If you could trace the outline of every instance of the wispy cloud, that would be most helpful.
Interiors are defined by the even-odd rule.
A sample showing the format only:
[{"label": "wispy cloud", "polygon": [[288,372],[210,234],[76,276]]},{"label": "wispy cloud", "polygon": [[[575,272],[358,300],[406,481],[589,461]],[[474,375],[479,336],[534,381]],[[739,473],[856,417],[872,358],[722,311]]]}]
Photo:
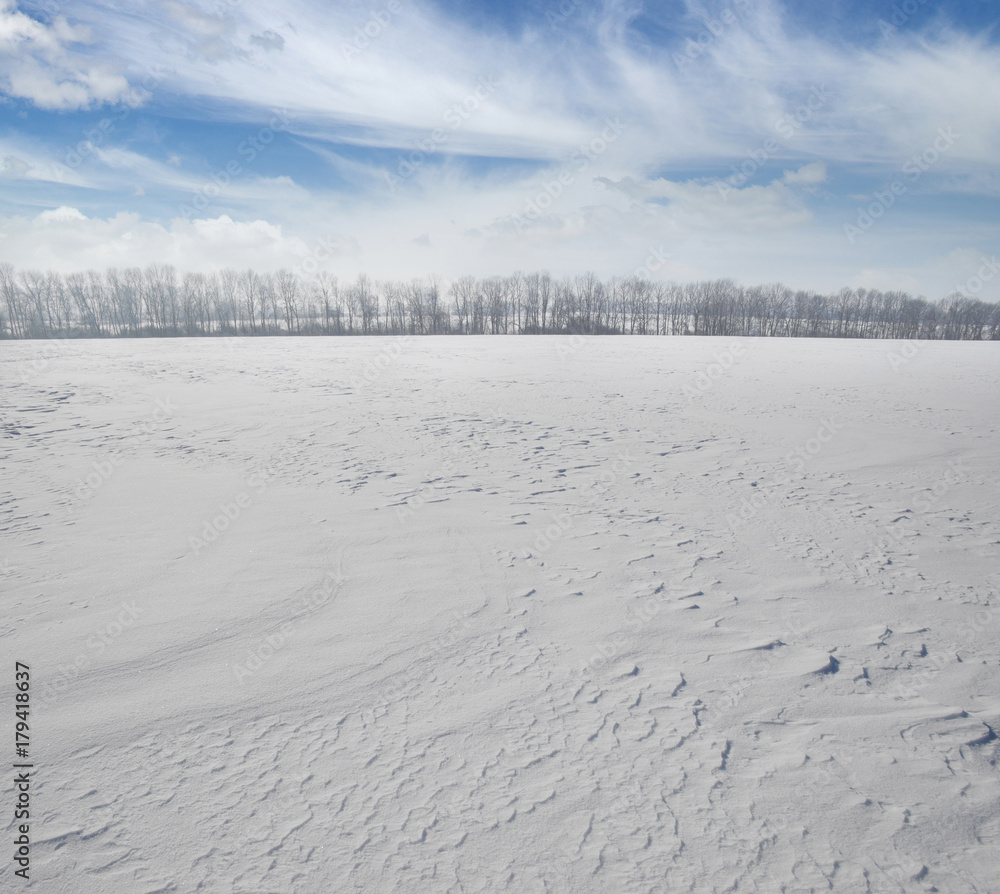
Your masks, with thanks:
[{"label": "wispy cloud", "polygon": [[[995,237],[987,224],[964,225],[956,201],[995,195],[995,159],[1000,156],[1000,54],[989,33],[962,27],[938,9],[882,34],[876,12],[849,31],[814,28],[776,0],[687,3],[682,11],[609,0],[527,11],[519,22],[492,25],[416,0],[330,4],[299,0],[277,7],[250,0],[239,3],[144,2],[126,10],[91,1],[73,8],[73,20],[35,21],[2,0],[1,62],[7,95],[45,109],[96,108],[101,102],[144,103],[143,109],[90,154],[83,169],[60,169],[56,141],[15,128],[0,138],[0,176],[19,187],[7,205],[8,221],[38,204],[41,190],[85,186],[89,199],[51,190],[50,204],[79,207],[89,220],[116,221],[122,211],[153,227],[137,245],[161,239],[167,252],[198,221],[265,222],[285,239],[308,240],[331,228],[352,238],[358,249],[344,264],[365,264],[373,273],[476,272],[532,265],[570,269],[603,264],[605,272],[629,272],[663,238],[674,258],[661,275],[714,274],[709,251],[725,250],[714,268],[745,279],[773,264],[768,279],[791,279],[810,270],[819,282],[880,270],[872,251],[907,255],[897,238],[917,220],[938,232],[939,257]],[[961,136],[855,254],[845,253],[839,228],[866,194],[881,187],[945,127]],[[276,112],[288,118],[283,137],[180,225],[177,210],[238,156],[219,129],[262,128]],[[619,140],[580,169],[572,161],[612,115],[626,125]],[[566,172],[557,197],[523,229],[512,222]],[[34,65],[47,74],[49,87],[8,80]],[[118,65],[99,77],[97,51]],[[238,247],[242,236],[226,224],[203,224],[231,234]],[[154,89],[141,88],[143,73],[157,71]],[[155,142],[140,137],[142,127],[158,129]],[[10,231],[0,250],[5,256],[17,238]],[[941,215],[943,197],[952,197],[948,218]],[[779,235],[784,255],[766,243]]]}]

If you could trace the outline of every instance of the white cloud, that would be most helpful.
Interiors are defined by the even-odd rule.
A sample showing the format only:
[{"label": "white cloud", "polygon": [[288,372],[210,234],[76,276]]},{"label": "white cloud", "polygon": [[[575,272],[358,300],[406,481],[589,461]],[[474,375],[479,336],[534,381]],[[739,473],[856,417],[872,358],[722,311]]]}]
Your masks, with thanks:
[{"label": "white cloud", "polygon": [[680,229],[703,229],[716,232],[721,228],[746,229],[781,229],[800,225],[811,220],[812,215],[792,189],[783,182],[777,180],[765,186],[750,186],[738,189],[721,182],[706,183],[695,181],[676,182],[665,178],[658,178],[636,183],[629,178],[615,183],[601,177],[601,182],[643,204],[646,212],[669,220]]},{"label": "white cloud", "polygon": [[123,172],[127,172],[139,179],[146,185],[154,184],[166,186],[185,191],[197,189],[202,182],[190,174],[177,170],[176,165],[172,165],[169,161],[165,164],[134,151],[115,147],[102,148],[98,147],[92,150],[93,157],[113,173],[116,180],[120,180]]},{"label": "white cloud", "polygon": [[283,49],[285,41],[281,35],[271,30],[266,30],[261,34],[252,34],[249,39],[250,43],[260,47],[268,51],[279,51]]},{"label": "white cloud", "polygon": [[78,221],[85,221],[88,219],[78,209],[67,206],[61,206],[58,208],[40,213],[35,219],[36,226],[43,227],[53,224],[59,224]]},{"label": "white cloud", "polygon": [[823,162],[814,162],[806,165],[794,171],[786,170],[781,181],[789,185],[817,185],[826,182],[827,176],[827,165]]},{"label": "white cloud", "polygon": [[859,271],[844,284],[853,288],[877,289],[884,291],[904,291],[910,294],[919,294],[921,287],[921,280],[908,270],[892,269],[865,268]]},{"label": "white cloud", "polygon": [[280,225],[261,220],[239,222],[224,214],[216,218],[188,221],[177,218],[169,226],[142,220],[138,214],[122,212],[108,219],[89,218],[76,208],[63,206],[32,217],[0,218],[0,256],[13,258],[19,268],[56,269],[64,272],[89,268],[101,269],[108,266],[143,266],[153,261],[173,264],[184,270],[210,270],[226,266],[251,267],[263,271],[296,264],[309,255],[312,247],[307,240],[286,234]]},{"label": "white cloud", "polygon": [[[12,134],[8,136],[0,136],[0,176],[10,180],[20,181],[22,185],[32,182],[45,191],[52,187],[43,187],[41,184],[86,186],[89,182],[83,172],[67,167],[62,156],[58,152],[58,147],[44,144],[36,138],[29,138]],[[51,204],[51,200],[43,200],[43,204]]]},{"label": "white cloud", "polygon": [[206,14],[194,8],[191,4],[178,2],[174,0],[165,0],[163,7],[167,12],[172,21],[191,34],[203,38],[217,38],[232,31],[232,21],[219,14]]},{"label": "white cloud", "polygon": [[21,158],[15,155],[6,155],[0,159],[0,175],[9,179],[19,179],[25,177],[31,169],[31,166]]},{"label": "white cloud", "polygon": [[[884,220],[877,235],[880,242],[878,267],[844,240],[838,224],[824,224],[796,206],[793,191],[781,182],[746,189],[728,202],[710,197],[715,185],[658,181],[637,186],[623,183],[602,190],[595,184],[580,184],[580,201],[553,208],[545,222],[522,232],[494,225],[511,201],[505,187],[440,189],[431,205],[416,192],[376,208],[346,204],[335,207],[319,199],[298,204],[285,221],[250,216],[241,220],[225,214],[159,224],[125,211],[106,218],[84,216],[78,209],[66,206],[31,216],[0,218],[0,259],[21,268],[73,270],[165,262],[184,270],[211,270],[229,266],[270,270],[299,264],[319,241],[341,247],[324,267],[346,282],[362,271],[376,277],[404,280],[434,272],[453,279],[468,273],[481,276],[520,270],[547,270],[557,277],[590,269],[602,276],[628,275],[654,257],[667,258],[655,266],[654,277],[681,280],[730,277],[745,283],[783,281],[791,287],[835,291],[846,284],[882,288],[905,288],[934,298],[943,297],[974,272],[975,250],[968,248],[949,257],[950,246],[986,244],[992,231],[986,225],[961,231],[927,228],[919,231]],[[670,198],[666,205],[647,202],[647,198]]]},{"label": "white cloud", "polygon": [[135,105],[140,98],[130,87],[125,77],[108,62],[84,57],[68,48],[92,43],[91,30],[87,27],[70,25],[63,16],[56,16],[50,24],[46,25],[17,10],[15,0],[0,0],[0,84],[10,96],[29,100],[40,108],[63,111],[89,108],[106,103],[127,102]]},{"label": "white cloud", "polygon": [[927,147],[937,136],[938,128],[953,128],[958,138],[948,155],[949,166],[968,159],[993,165],[1000,152],[1000,53],[985,40],[944,32],[934,40],[924,37],[893,45],[882,52],[859,56],[860,67],[855,76],[843,79],[850,85],[853,100],[866,111],[858,118],[868,134],[877,138],[888,151],[903,159]]}]

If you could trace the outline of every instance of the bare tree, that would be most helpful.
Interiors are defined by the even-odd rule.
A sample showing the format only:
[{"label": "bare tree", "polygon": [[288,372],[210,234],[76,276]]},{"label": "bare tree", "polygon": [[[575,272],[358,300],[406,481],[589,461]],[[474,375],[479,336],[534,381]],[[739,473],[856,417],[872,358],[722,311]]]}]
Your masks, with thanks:
[{"label": "bare tree", "polygon": [[338,300],[338,285],[337,278],[325,270],[319,270],[316,275],[314,280],[319,299],[324,321],[323,330],[326,335],[334,331],[341,335],[343,331],[340,307]]},{"label": "bare tree", "polygon": [[418,279],[414,279],[410,282],[407,292],[408,331],[412,334],[425,334],[425,315],[424,290],[422,282]]},{"label": "bare tree", "polygon": [[392,332],[485,334],[564,332],[694,335],[1000,340],[999,305],[956,292],[937,302],[901,292],[846,288],[833,295],[791,290],[780,284],[742,286],[729,279],[683,283],[653,281],[636,275],[603,281],[592,272],[554,282],[548,273],[517,273],[480,279],[465,275],[446,289],[437,275],[404,283],[371,279],[362,273],[351,287],[339,290],[336,278],[322,270],[306,284],[288,269],[261,275],[250,269],[238,273],[230,268],[209,275],[191,271],[179,279],[174,266],[154,263],[146,267],[76,272],[64,277],[55,271],[17,270],[12,264],[0,264],[0,334],[20,338],[74,335],[265,333],[375,334]]},{"label": "bare tree", "polygon": [[298,277],[290,270],[283,268],[275,273],[275,285],[283,306],[286,328],[289,333],[299,331],[299,324],[297,304],[299,293],[299,284]]},{"label": "bare tree", "polygon": [[69,274],[65,280],[65,292],[75,303],[78,317],[82,325],[86,327],[97,337],[104,335],[104,321],[105,303],[103,293],[103,283],[98,273],[92,270],[87,272]]},{"label": "bare tree", "polygon": [[7,321],[12,337],[17,338],[25,338],[30,330],[30,318],[27,312],[27,305],[23,298],[23,294],[17,283],[13,265],[3,262],[0,266],[0,292],[3,296],[7,314]]},{"label": "bare tree", "polygon": [[[260,278],[258,274],[249,267],[239,274],[238,281],[240,299],[252,334],[256,334],[258,330],[256,319],[257,308],[260,297],[261,287]],[[263,327],[263,314],[260,322]]]}]

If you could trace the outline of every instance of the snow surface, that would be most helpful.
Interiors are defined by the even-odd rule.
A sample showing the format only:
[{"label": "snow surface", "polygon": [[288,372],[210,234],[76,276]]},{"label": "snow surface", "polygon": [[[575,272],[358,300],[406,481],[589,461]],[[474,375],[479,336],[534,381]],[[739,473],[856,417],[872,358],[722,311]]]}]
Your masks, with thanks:
[{"label": "snow surface", "polygon": [[[997,649],[999,344],[490,336],[486,338],[185,340],[2,344],[2,506],[4,704],[12,704],[14,660],[32,666],[33,890],[41,892],[801,892],[1000,891],[1000,656]],[[22,888],[5,859],[0,888]],[[4,740],[13,743],[11,710],[3,710]]]}]

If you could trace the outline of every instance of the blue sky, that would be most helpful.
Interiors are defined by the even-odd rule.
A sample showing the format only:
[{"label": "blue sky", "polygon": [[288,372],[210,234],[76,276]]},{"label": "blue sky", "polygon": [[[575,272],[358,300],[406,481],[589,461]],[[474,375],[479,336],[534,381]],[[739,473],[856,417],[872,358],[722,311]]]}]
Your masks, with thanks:
[{"label": "blue sky", "polygon": [[[0,261],[65,270],[166,261],[183,269],[299,267],[321,244],[324,268],[347,280],[364,271],[377,278],[478,275],[545,268],[557,276],[593,270],[604,276],[643,273],[678,280],[723,277],[833,291],[845,285],[903,289],[937,299],[965,285],[1000,248],[1000,57],[995,4],[984,0],[792,3],[746,0],[719,2],[506,2],[371,0],[365,3],[145,0],[98,2],[0,0]],[[999,276],[975,293],[991,301],[1000,297]]]}]

